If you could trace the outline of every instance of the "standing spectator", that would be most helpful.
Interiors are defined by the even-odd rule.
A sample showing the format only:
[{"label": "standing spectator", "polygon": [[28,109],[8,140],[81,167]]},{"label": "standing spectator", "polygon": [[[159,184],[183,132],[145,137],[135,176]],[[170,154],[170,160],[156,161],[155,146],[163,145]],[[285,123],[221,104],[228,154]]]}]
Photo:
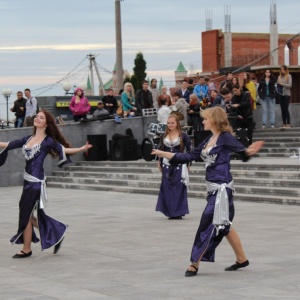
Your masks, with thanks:
[{"label": "standing spectator", "polygon": [[180,121],[180,125],[182,126],[186,126],[188,122],[187,111],[188,107],[188,103],[186,102],[184,98],[181,97],[181,93],[180,91],[176,91],[173,96],[175,103],[174,105],[177,111],[183,115],[183,120]]},{"label": "standing spectator", "polygon": [[157,86],[157,81],[156,79],[152,79],[151,82],[149,89],[150,92],[152,93],[153,105],[154,108],[158,108],[158,97],[160,94],[160,92]]},{"label": "standing spectator", "polygon": [[100,100],[97,105],[97,109],[93,112],[93,116],[94,118],[104,116],[108,116],[109,114],[108,110],[104,109],[104,105],[103,101]]},{"label": "standing spectator", "polygon": [[253,125],[252,109],[251,106],[250,93],[242,90],[238,85],[234,86],[233,87],[233,95],[231,101],[231,106],[236,109],[237,113],[235,114],[238,116],[237,121],[237,126],[241,128],[247,128],[247,136],[249,141],[249,145],[253,144],[252,143]]},{"label": "standing spectator", "polygon": [[243,75],[243,88],[242,86],[243,91],[247,91],[250,93],[251,99],[251,103],[252,109],[256,109],[256,102],[257,92],[255,84],[251,81],[251,78],[249,73],[245,72]]},{"label": "standing spectator", "polygon": [[230,91],[231,93],[232,91],[232,83],[233,73],[231,72],[226,72],[226,78],[225,80],[221,82],[220,86],[220,90],[224,87],[228,88]]},{"label": "standing spectator", "polygon": [[259,96],[262,101],[261,103],[262,105],[262,129],[266,128],[268,114],[270,120],[271,128],[274,128],[275,124],[275,106],[276,102],[275,97],[275,88],[276,80],[273,76],[271,72],[271,69],[266,69],[264,77],[260,79],[259,85],[258,88],[258,92]]},{"label": "standing spectator", "polygon": [[136,102],[134,98],[134,90],[132,85],[130,82],[126,82],[124,86],[124,90],[121,96],[121,100],[123,111],[123,115],[125,119],[127,117],[130,118],[134,116],[137,109],[136,106]]},{"label": "standing spectator", "polygon": [[181,88],[180,90],[183,98],[185,99],[188,104],[189,102],[189,97],[191,93],[187,88],[187,82],[186,80],[182,80],[181,84]]},{"label": "standing spectator", "polygon": [[213,104],[215,99],[218,95],[218,90],[216,89],[214,89],[210,91],[210,95],[209,100],[210,98],[209,106],[210,108]]},{"label": "standing spectator", "polygon": [[239,78],[235,76],[233,76],[232,79],[232,85],[236,85],[240,86],[239,82]]},{"label": "standing spectator", "polygon": [[191,92],[189,93],[193,93],[194,88],[193,79],[189,79],[188,82],[188,84],[187,89]]},{"label": "standing spectator", "polygon": [[160,123],[167,124],[167,120],[170,115],[171,111],[170,107],[166,105],[166,99],[162,99],[160,100],[161,106],[158,111],[157,118],[158,122]]},{"label": "standing spectator", "polygon": [[[156,211],[161,212],[170,219],[182,219],[183,216],[189,213],[187,198],[188,172],[187,164],[170,164],[168,159],[160,159],[157,166],[162,174],[162,180],[156,207]],[[172,114],[167,121],[167,126],[164,134],[162,138],[160,149],[167,152],[174,153],[181,153],[185,151],[190,151],[191,146],[191,142],[187,134],[181,131],[181,129],[178,118]]]},{"label": "standing spectator", "polygon": [[38,107],[36,98],[31,96],[31,92],[29,88],[24,89],[24,93],[27,99],[26,104],[26,109],[25,107],[26,112],[25,113],[24,126],[28,127],[33,125],[34,116],[36,115],[37,111],[37,107]]},{"label": "standing spectator", "polygon": [[17,100],[14,101],[14,105],[10,110],[11,112],[15,112],[16,119],[14,124],[15,128],[18,128],[23,127],[24,119],[25,121],[26,106],[26,102],[27,100],[23,97],[23,93],[20,91],[18,91],[17,94]]},{"label": "standing spectator", "polygon": [[279,96],[280,104],[282,116],[283,125],[283,128],[291,128],[290,121],[289,105],[291,94],[292,81],[292,77],[289,73],[289,71],[286,65],[282,65],[280,69],[280,74],[278,78],[277,83],[283,87],[283,91],[282,96],[280,93]]},{"label": "standing spectator", "polygon": [[142,115],[142,109],[146,109],[153,108],[153,100],[151,91],[149,91],[149,82],[146,80],[144,80],[142,84],[142,90],[138,90],[136,94],[136,105],[138,113],[138,115]]},{"label": "standing spectator", "polygon": [[172,101],[170,96],[167,93],[167,88],[166,86],[162,86],[161,91],[161,93],[158,98],[158,107],[161,107],[162,105],[161,100],[163,99],[167,100],[166,101],[165,105],[170,106],[172,105]]},{"label": "standing spectator", "polygon": [[229,94],[231,93],[229,89],[227,88],[222,88],[220,91],[220,92],[214,100],[212,106],[213,107],[219,106],[225,110],[226,112],[226,105],[227,99],[226,99],[228,95]]},{"label": "standing spectator", "polygon": [[109,113],[110,115],[114,115],[115,114],[118,107],[118,105],[117,100],[113,94],[114,93],[113,89],[110,88],[108,91],[108,94],[102,98],[103,103],[105,108]]},{"label": "standing spectator", "polygon": [[210,102],[211,102],[210,99],[210,91],[213,90],[217,90],[217,88],[216,84],[212,81],[211,82],[211,78],[209,76],[205,76],[205,83],[207,84],[208,88],[208,93],[207,97]]},{"label": "standing spectator", "polygon": [[85,97],[84,92],[81,88],[76,88],[74,95],[71,99],[71,101],[69,107],[73,114],[74,123],[80,121],[81,118],[86,119],[87,117],[88,112],[90,111],[91,107],[87,98]]},{"label": "standing spectator", "polygon": [[206,83],[205,82],[205,77],[200,75],[198,83],[194,88],[193,93],[194,95],[195,93],[199,100],[199,102],[205,99],[207,99],[208,95],[208,87]]},{"label": "standing spectator", "polygon": [[251,79],[251,80],[255,85],[257,94],[256,92],[256,105],[261,105],[261,100],[258,93],[258,89],[259,83],[257,82],[257,78],[253,76]]},{"label": "standing spectator", "polygon": [[188,125],[191,126],[193,131],[198,131],[202,130],[202,120],[200,116],[200,104],[198,100],[198,98],[195,94],[191,94],[190,97],[189,101],[188,114],[189,118],[188,121]]}]

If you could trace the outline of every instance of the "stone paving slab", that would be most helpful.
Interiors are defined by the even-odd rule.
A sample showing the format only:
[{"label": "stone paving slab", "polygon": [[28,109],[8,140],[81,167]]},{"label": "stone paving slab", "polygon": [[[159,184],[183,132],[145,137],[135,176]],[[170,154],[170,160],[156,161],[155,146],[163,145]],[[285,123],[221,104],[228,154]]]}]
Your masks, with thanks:
[{"label": "stone paving slab", "polygon": [[242,202],[236,201],[236,216],[233,224],[240,235],[250,262],[250,267],[234,272],[225,272],[224,268],[234,262],[235,257],[228,243],[225,239],[217,250],[215,263],[201,263],[197,277],[185,278],[184,273],[189,263],[190,250],[205,203],[203,199],[189,198],[190,213],[182,220],[169,220],[161,214],[154,211],[157,198],[150,195],[128,194],[108,192],[48,188],[49,203],[46,210],[49,215],[65,222],[70,226],[60,252],[54,256],[51,249],[41,252],[39,244],[33,244],[33,257],[16,260],[11,258],[21,247],[17,245],[10,245],[9,240],[17,228],[18,204],[22,188],[18,187],[0,188],[0,223],[0,299],[33,300],[66,300],[123,299],[127,300],[168,299],[177,300],[200,299],[299,299],[300,285],[300,241],[299,237],[300,207],[270,204]]}]

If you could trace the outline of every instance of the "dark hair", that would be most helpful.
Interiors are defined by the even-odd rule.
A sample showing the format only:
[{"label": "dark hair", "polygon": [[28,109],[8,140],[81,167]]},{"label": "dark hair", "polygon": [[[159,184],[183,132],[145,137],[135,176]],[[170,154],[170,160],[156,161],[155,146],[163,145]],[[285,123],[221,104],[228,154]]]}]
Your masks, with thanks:
[{"label": "dark hair", "polygon": [[167,99],[165,98],[161,98],[160,101],[161,105],[165,105],[167,101]]},{"label": "dark hair", "polygon": [[108,91],[113,91],[113,89],[111,88],[109,88]]},{"label": "dark hair", "polygon": [[22,94],[23,95],[22,91],[18,91],[17,94]]},{"label": "dark hair", "polygon": [[231,92],[230,91],[229,89],[225,87],[226,88],[222,88],[220,91],[221,96],[222,95],[225,95]]},{"label": "dark hair", "polygon": [[147,80],[143,80],[142,84],[146,83],[150,84],[149,83]]},{"label": "dark hair", "polygon": [[193,84],[193,79],[189,79],[188,82],[189,84]]},{"label": "dark hair", "polygon": [[[68,148],[72,147],[70,145],[65,139],[59,130],[56,124],[55,120],[53,116],[49,111],[42,109],[41,109],[39,113],[44,113],[44,114],[46,118],[46,122],[47,128],[46,126],[45,132],[48,136],[52,137],[54,141],[58,142],[64,146],[64,147]],[[57,155],[53,150],[50,150],[49,154],[54,157],[58,156]],[[33,130],[34,135],[36,132],[36,128],[34,125]]]},{"label": "dark hair", "polygon": [[205,78],[205,82],[209,82],[210,81],[210,77],[209,76],[205,76],[204,80]]},{"label": "dark hair", "polygon": [[198,81],[199,79],[203,79],[206,78],[202,75],[200,75]]},{"label": "dark hair", "polygon": [[224,74],[227,76],[230,74],[234,74],[232,73],[234,72],[228,71]]},{"label": "dark hair", "polygon": [[232,86],[232,89],[240,89],[240,86],[236,84]]},{"label": "dark hair", "polygon": [[182,95],[181,91],[175,91],[173,95],[174,97],[178,97],[181,98],[182,96]]},{"label": "dark hair", "polygon": [[251,77],[251,80],[257,80],[257,78],[255,77]]},{"label": "dark hair", "polygon": [[153,81],[157,81],[156,82],[158,81],[154,78],[152,79],[151,80],[151,85]]},{"label": "dark hair", "polygon": [[181,83],[186,82],[187,84],[187,80],[183,79],[181,82]]},{"label": "dark hair", "polygon": [[27,88],[23,91],[27,91],[30,92],[32,91],[28,88]]}]

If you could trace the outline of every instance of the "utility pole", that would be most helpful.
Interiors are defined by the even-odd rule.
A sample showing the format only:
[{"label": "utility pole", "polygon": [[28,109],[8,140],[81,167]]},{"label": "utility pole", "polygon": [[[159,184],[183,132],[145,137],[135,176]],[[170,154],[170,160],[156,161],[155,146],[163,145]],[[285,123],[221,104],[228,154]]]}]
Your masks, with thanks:
[{"label": "utility pole", "polygon": [[87,58],[88,56],[90,63],[90,67],[89,65],[90,70],[91,86],[91,95],[94,96],[94,84],[93,69],[93,65],[92,61],[95,59],[95,56],[91,54],[87,55]]},{"label": "utility pole", "polygon": [[123,87],[123,71],[122,50],[122,41],[121,20],[121,6],[120,1],[122,0],[115,0],[115,18],[116,38],[116,65],[117,85],[117,91],[121,90]]}]

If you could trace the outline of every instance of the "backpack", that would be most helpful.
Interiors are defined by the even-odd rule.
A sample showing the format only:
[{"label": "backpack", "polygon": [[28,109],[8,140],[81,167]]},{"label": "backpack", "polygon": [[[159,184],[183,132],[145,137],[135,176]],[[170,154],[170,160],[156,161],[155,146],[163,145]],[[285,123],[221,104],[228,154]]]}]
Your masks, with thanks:
[{"label": "backpack", "polygon": [[[38,112],[40,111],[39,105],[38,105],[38,102],[37,102],[37,109],[36,109],[36,114],[38,114]],[[31,100],[32,98],[30,98],[30,102],[32,106],[32,100]],[[37,101],[37,100],[36,101]]]}]

